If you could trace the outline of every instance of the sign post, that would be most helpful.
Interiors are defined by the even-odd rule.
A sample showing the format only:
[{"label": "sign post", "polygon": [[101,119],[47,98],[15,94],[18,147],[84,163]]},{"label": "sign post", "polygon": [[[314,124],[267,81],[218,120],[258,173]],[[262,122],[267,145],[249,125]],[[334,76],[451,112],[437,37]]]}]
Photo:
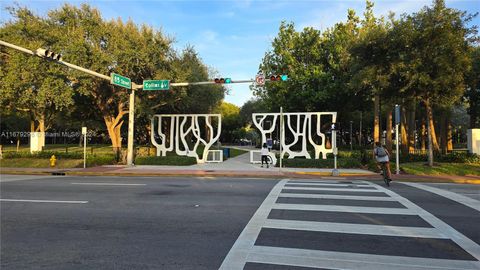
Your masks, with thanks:
[{"label": "sign post", "polygon": [[86,145],[87,139],[86,141],[87,131],[87,127],[82,127],[82,133],[84,140],[84,166],[82,167],[86,168]]},{"label": "sign post", "polygon": [[279,169],[281,172],[282,166],[282,144],[284,139],[283,128],[283,107],[280,107],[280,139],[279,137],[280,143],[280,158]]},{"label": "sign post", "polygon": [[332,176],[339,176],[339,172],[337,168],[337,160],[338,150],[336,144],[336,124],[334,123],[333,122],[331,126],[332,142],[332,146],[334,158],[334,168],[332,172]]},{"label": "sign post", "polygon": [[395,127],[396,143],[396,172],[397,176],[400,172],[399,161],[399,134],[400,116],[400,107],[397,103],[395,106],[395,123],[396,129]]}]

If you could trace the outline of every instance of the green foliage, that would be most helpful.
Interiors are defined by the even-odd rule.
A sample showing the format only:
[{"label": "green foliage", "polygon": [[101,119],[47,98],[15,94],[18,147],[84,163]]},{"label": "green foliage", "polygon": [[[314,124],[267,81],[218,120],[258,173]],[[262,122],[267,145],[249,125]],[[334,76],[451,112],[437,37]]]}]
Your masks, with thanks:
[{"label": "green foliage", "polygon": [[419,163],[409,163],[401,164],[401,169],[408,174],[421,175],[473,175],[480,176],[480,164],[450,163],[440,163],[436,164],[432,167],[431,167],[422,162]]},{"label": "green foliage", "polygon": [[163,165],[182,166],[186,166],[193,165],[197,163],[195,158],[193,157],[179,156],[171,156],[161,157],[153,156],[151,157],[137,157],[135,160],[135,164],[140,165]]},{"label": "green foliage", "polygon": [[7,159],[14,158],[50,158],[53,154],[58,159],[62,158],[67,159],[83,159],[83,153],[79,152],[73,152],[65,153],[67,152],[48,151],[44,151],[31,153],[28,151],[20,151],[18,152],[7,152],[3,153],[3,157]]},{"label": "green foliage", "polygon": [[223,101],[218,108],[214,109],[214,113],[220,113],[222,117],[222,133],[220,139],[221,142],[232,142],[234,138],[234,131],[237,129],[242,127],[241,121],[239,116],[240,108],[233,104]]}]

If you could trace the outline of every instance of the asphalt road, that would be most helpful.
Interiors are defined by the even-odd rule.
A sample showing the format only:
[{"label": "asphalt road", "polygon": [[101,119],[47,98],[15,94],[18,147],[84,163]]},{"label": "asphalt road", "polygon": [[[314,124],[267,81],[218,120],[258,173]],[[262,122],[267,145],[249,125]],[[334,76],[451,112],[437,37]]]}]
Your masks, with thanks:
[{"label": "asphalt road", "polygon": [[0,251],[1,269],[238,269],[440,269],[480,269],[480,202],[480,186],[452,184],[410,184],[394,183],[387,190],[379,182],[358,180],[240,179],[214,178],[124,177],[2,176],[0,184]]}]

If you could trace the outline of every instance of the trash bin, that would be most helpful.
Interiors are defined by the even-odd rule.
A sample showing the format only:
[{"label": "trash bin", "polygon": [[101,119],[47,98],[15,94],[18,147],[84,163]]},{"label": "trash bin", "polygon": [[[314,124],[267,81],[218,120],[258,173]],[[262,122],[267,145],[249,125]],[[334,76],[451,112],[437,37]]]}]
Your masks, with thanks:
[{"label": "trash bin", "polygon": [[223,157],[225,158],[229,158],[230,156],[230,148],[223,148]]}]

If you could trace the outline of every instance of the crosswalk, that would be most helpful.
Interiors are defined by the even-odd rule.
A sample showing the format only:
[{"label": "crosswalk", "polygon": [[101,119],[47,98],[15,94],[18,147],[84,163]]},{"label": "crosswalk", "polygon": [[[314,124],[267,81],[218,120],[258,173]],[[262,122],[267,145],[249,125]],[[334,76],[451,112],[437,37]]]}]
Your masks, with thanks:
[{"label": "crosswalk", "polygon": [[444,222],[407,199],[388,189],[370,182],[359,180],[346,181],[334,180],[298,180],[282,179],[272,190],[242,232],[225,258],[220,268],[225,270],[246,269],[384,269],[404,270],[409,269],[480,269],[480,246]]}]

